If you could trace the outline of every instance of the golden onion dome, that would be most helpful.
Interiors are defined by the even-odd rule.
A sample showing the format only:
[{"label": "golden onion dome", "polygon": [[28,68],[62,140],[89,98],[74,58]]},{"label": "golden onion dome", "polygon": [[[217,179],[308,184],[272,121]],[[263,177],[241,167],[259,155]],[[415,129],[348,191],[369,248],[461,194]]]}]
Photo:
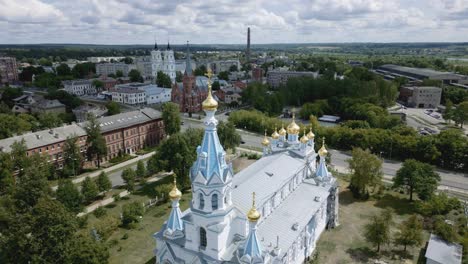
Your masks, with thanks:
[{"label": "golden onion dome", "polygon": [[252,194],[253,198],[252,207],[247,214],[249,221],[254,222],[258,221],[260,219],[261,215],[257,210],[255,204],[255,192]]},{"label": "golden onion dome", "polygon": [[213,98],[212,93],[212,89],[211,78],[213,75],[210,68],[209,70],[208,68],[208,73],[205,75],[208,76],[208,94],[206,99],[202,102],[202,106],[203,110],[213,111],[217,109],[218,105],[218,102]]},{"label": "golden onion dome", "polygon": [[266,131],[265,129],[265,134],[263,139],[261,143],[263,146],[269,146],[270,144],[270,140],[269,142],[267,135],[266,136]]},{"label": "golden onion dome", "polygon": [[318,150],[320,151],[318,151],[320,156],[326,156],[328,153],[327,149],[325,147],[325,139],[323,139],[322,147]]},{"label": "golden onion dome", "polygon": [[172,189],[169,193],[169,195],[170,199],[174,200],[176,199],[180,199],[182,195],[182,194],[177,187],[176,183],[176,179],[174,176],[174,185]]},{"label": "golden onion dome", "polygon": [[288,126],[287,129],[288,134],[299,134],[300,128],[295,122],[294,117],[293,120]]},{"label": "golden onion dome", "polygon": [[306,144],[309,140],[309,139],[305,134],[305,130],[304,133],[302,137],[300,138],[300,142]]},{"label": "golden onion dome", "polygon": [[284,126],[282,126],[282,127],[279,131],[279,135],[284,136],[286,135],[286,129],[285,131]]},{"label": "golden onion dome", "polygon": [[271,136],[273,139],[278,139],[280,135],[278,133],[276,127],[275,129]]},{"label": "golden onion dome", "polygon": [[311,127],[307,135],[307,137],[310,139],[314,139],[315,138],[315,134],[312,132],[312,128]]}]

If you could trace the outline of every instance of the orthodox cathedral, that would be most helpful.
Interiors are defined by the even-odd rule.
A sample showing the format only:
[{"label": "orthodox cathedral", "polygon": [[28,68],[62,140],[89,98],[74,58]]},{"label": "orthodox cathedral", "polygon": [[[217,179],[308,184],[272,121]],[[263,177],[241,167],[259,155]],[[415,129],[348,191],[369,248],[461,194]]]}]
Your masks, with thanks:
[{"label": "orthodox cathedral", "polygon": [[[313,252],[320,235],[324,230],[338,225],[338,184],[335,178],[328,172],[325,160],[327,151],[323,142],[317,154],[314,149],[314,135],[311,130],[300,137],[300,127],[293,121],[287,127],[276,131],[268,138],[266,134],[262,142],[263,148],[263,157],[234,176],[232,165],[226,162],[224,150],[220,143],[217,133],[217,122],[215,115],[218,104],[211,94],[211,81],[209,81],[207,97],[202,103],[202,107],[206,114],[204,136],[201,145],[197,149],[197,158],[190,170],[192,198],[190,208],[182,212],[179,207],[179,201],[182,195],[175,182],[169,196],[172,201],[172,209],[168,220],[154,236],[156,240],[156,263],[162,264],[175,263],[303,263]],[[211,79],[211,71],[207,75]]]},{"label": "orthodox cathedral", "polygon": [[157,43],[155,43],[154,48],[151,52],[151,67],[153,79],[157,77],[157,71],[161,71],[166,74],[171,78],[172,83],[175,83],[176,75],[176,70],[175,63],[174,52],[168,43],[165,50],[159,50]]}]

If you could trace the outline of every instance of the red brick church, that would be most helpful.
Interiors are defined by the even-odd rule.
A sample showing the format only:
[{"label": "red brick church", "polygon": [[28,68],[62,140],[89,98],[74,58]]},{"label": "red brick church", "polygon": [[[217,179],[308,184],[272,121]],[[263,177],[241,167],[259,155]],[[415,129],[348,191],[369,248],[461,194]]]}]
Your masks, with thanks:
[{"label": "red brick church", "polygon": [[183,78],[182,83],[175,83],[172,88],[171,101],[179,105],[181,112],[193,113],[202,111],[202,101],[206,98],[207,94],[207,86],[203,82],[204,77],[198,77],[193,75],[191,63],[188,42],[187,44],[186,65],[185,72]]}]

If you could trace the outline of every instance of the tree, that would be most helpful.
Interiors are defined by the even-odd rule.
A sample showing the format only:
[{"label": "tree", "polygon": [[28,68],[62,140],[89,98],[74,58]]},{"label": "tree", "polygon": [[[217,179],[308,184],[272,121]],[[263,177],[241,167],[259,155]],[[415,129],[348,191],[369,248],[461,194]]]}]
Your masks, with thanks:
[{"label": "tree", "polygon": [[176,73],[176,82],[182,82],[183,80],[183,76],[182,72],[178,71]]},{"label": "tree", "polygon": [[100,125],[95,116],[93,115],[89,115],[85,130],[87,134],[87,142],[88,148],[87,150],[88,160],[92,160],[96,159],[98,167],[100,167],[101,157],[107,155],[107,148],[105,140],[101,133]]},{"label": "tree", "polygon": [[123,207],[122,218],[122,222],[123,226],[127,227],[132,223],[138,223],[141,215],[142,217],[144,213],[144,208],[142,204],[139,202],[134,202],[129,204],[125,204]]},{"label": "tree", "polygon": [[93,74],[96,73],[96,68],[94,63],[89,62],[85,62],[85,63],[76,64],[73,68],[72,71],[72,75],[76,78],[83,78],[88,77]]},{"label": "tree", "polygon": [[161,71],[159,71],[157,72],[156,83],[158,87],[161,87],[169,88],[172,86],[172,82],[169,76],[170,75],[168,75]]},{"label": "tree", "polygon": [[219,79],[228,81],[229,79],[229,72],[225,71],[223,71],[219,73],[218,76]]},{"label": "tree", "polygon": [[455,242],[458,238],[457,231],[456,233],[456,228],[450,224],[444,221],[445,220],[441,217],[437,217],[434,224],[434,233],[443,239],[449,242]]},{"label": "tree", "polygon": [[217,127],[217,132],[221,143],[225,149],[232,149],[233,152],[235,152],[237,146],[239,146],[241,142],[241,137],[239,133],[237,131],[233,123],[231,122],[224,123],[223,121],[220,121]]},{"label": "tree", "polygon": [[179,132],[180,131],[180,127],[181,121],[179,107],[177,104],[170,102],[166,102],[168,103],[164,103],[163,107],[162,116],[164,123],[165,127],[165,131],[167,135],[171,135]]},{"label": "tree", "polygon": [[446,108],[443,114],[443,118],[449,123],[453,118],[453,104],[451,100],[450,99],[446,99],[446,103],[445,104]]},{"label": "tree", "polygon": [[453,117],[452,119],[458,124],[460,124],[461,129],[466,121],[468,121],[468,100],[459,104],[453,112]]},{"label": "tree", "polygon": [[399,187],[403,187],[407,189],[409,193],[411,202],[413,199],[413,192],[417,192],[419,197],[424,200],[427,200],[434,192],[437,189],[438,183],[440,180],[440,176],[436,173],[431,165],[417,161],[413,159],[409,159],[404,162],[402,167],[398,170],[396,175],[394,179],[393,178],[394,184],[392,185],[396,188]]},{"label": "tree", "polygon": [[119,78],[123,77],[123,72],[121,70],[117,70],[115,74],[115,77]]},{"label": "tree", "polygon": [[109,101],[111,102],[106,103],[106,107],[108,111],[108,115],[115,115],[121,113],[121,108],[119,104],[113,101]]},{"label": "tree", "polygon": [[67,64],[63,63],[56,67],[56,69],[57,75],[62,76],[67,76],[71,75],[71,70],[69,66]]},{"label": "tree", "polygon": [[376,215],[372,217],[370,222],[364,228],[364,236],[368,242],[372,243],[373,245],[377,247],[377,252],[380,252],[380,248],[382,244],[387,244],[390,242],[391,236],[390,232],[390,228],[392,224],[392,215],[391,211],[385,211],[382,215],[378,216]]},{"label": "tree", "polygon": [[212,85],[212,90],[215,91],[219,90],[220,89],[220,85],[219,81],[214,81]]},{"label": "tree", "polygon": [[363,150],[360,148],[354,148],[352,151],[352,158],[348,160],[349,166],[352,171],[350,186],[349,187],[353,193],[356,197],[360,197],[367,198],[369,194],[369,188],[371,187],[375,188],[381,184],[382,176],[382,160],[375,155],[371,154],[369,150]]},{"label": "tree", "polygon": [[239,70],[238,69],[237,65],[231,65],[229,69],[230,72],[234,72]]},{"label": "tree", "polygon": [[81,211],[82,205],[81,207],[82,197],[78,189],[73,183],[70,179],[60,180],[58,187],[56,191],[56,197],[58,201],[59,201],[71,212],[77,213]]},{"label": "tree", "polygon": [[73,136],[67,138],[64,144],[63,151],[63,156],[64,160],[62,174],[67,177],[71,176],[75,176],[80,173],[81,169],[82,163],[83,158],[81,154],[80,148],[77,143],[79,137]]},{"label": "tree", "polygon": [[147,174],[146,168],[144,162],[141,160],[139,160],[137,164],[136,175],[139,178],[145,178]]},{"label": "tree", "polygon": [[109,191],[112,187],[112,184],[110,180],[109,179],[108,175],[103,171],[103,173],[102,171],[98,177],[97,181],[97,185],[99,192],[105,192]]},{"label": "tree", "polygon": [[126,185],[126,189],[129,191],[133,191],[135,187],[135,181],[136,177],[134,169],[128,168],[123,171],[121,176],[124,181]]},{"label": "tree", "polygon": [[97,241],[89,236],[82,234],[77,234],[70,242],[70,254],[69,258],[70,263],[95,264],[108,263],[109,254],[108,250],[106,246],[103,242]]},{"label": "tree", "polygon": [[416,215],[412,215],[406,220],[400,224],[399,229],[395,235],[395,239],[394,243],[397,245],[404,245],[404,250],[406,253],[407,246],[413,246],[420,245],[422,241],[422,235],[423,227],[421,219]]},{"label": "tree", "polygon": [[97,79],[93,80],[92,85],[95,87],[96,91],[100,92],[103,88],[104,87],[104,83],[100,80]]},{"label": "tree", "polygon": [[40,128],[45,129],[49,129],[61,126],[63,122],[57,114],[53,113],[42,113],[38,115],[38,121],[40,124]]},{"label": "tree", "polygon": [[13,166],[13,162],[12,158],[9,153],[1,152],[0,153],[0,195],[1,195],[13,192],[14,181],[13,170],[14,172]]},{"label": "tree", "polygon": [[81,192],[86,203],[90,203],[95,200],[95,199],[98,195],[99,191],[97,186],[95,182],[89,177],[86,177],[82,184]]},{"label": "tree", "polygon": [[125,57],[125,58],[120,61],[122,61],[126,64],[132,64],[133,63],[133,59],[130,57]]},{"label": "tree", "polygon": [[194,74],[196,76],[203,76],[207,73],[207,69],[205,65],[201,65],[195,69]]},{"label": "tree", "polygon": [[132,69],[128,74],[129,77],[131,82],[142,82],[144,81],[142,75],[141,77],[141,73],[138,70],[134,69]]}]

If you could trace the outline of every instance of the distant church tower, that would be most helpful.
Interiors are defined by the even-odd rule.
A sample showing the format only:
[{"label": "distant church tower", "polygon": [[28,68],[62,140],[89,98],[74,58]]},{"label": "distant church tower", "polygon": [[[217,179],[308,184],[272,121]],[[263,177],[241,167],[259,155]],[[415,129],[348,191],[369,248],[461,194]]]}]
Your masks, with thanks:
[{"label": "distant church tower", "polygon": [[157,43],[155,43],[154,48],[151,52],[152,74],[155,79],[157,76],[157,71],[161,71],[169,76],[172,82],[175,83],[176,76],[175,65],[174,51],[173,51],[168,42],[166,50],[162,51],[158,49]]}]

